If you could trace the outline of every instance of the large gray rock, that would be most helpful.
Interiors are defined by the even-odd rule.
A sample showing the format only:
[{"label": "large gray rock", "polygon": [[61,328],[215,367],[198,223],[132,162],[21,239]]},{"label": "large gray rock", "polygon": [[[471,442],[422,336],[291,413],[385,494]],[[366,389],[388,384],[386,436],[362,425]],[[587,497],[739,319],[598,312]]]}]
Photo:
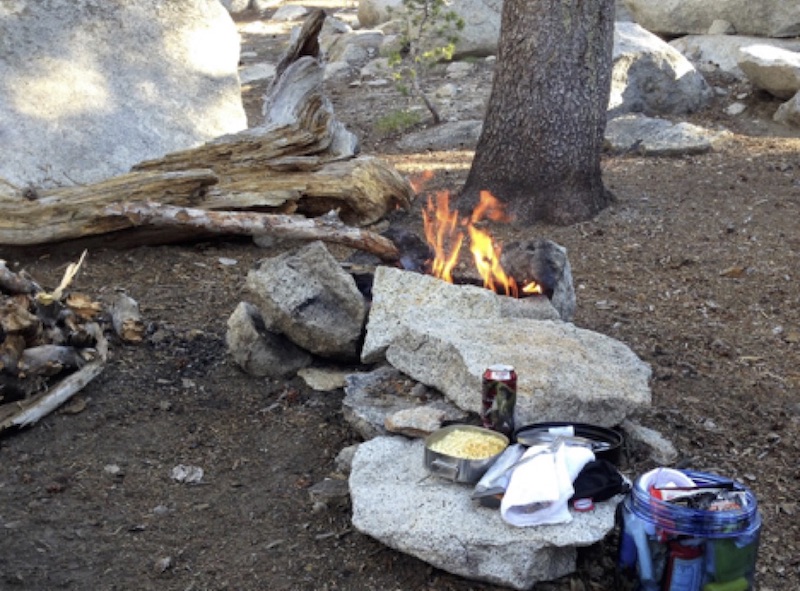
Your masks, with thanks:
[{"label": "large gray rock", "polygon": [[316,241],[300,248],[261,261],[247,274],[246,287],[252,294],[268,329],[286,335],[292,342],[319,356],[342,360],[354,360],[358,358],[367,309],[363,296],[358,290],[353,277],[344,271],[322,242]]},{"label": "large gray rock", "polygon": [[[394,270],[376,273],[373,288],[373,306],[368,320],[364,356],[379,358],[381,351],[390,364],[412,378],[441,391],[460,408],[473,412],[481,411],[481,373],[492,363],[510,363],[519,373],[516,418],[517,425],[542,421],[567,420],[613,426],[631,414],[650,406],[651,396],[648,381],[652,370],[625,345],[609,337],[559,321],[533,320],[524,300],[512,300],[478,288],[450,285],[430,277]],[[503,308],[506,299],[514,303],[512,307]],[[475,291],[486,291],[483,300]]]},{"label": "large gray rock", "polygon": [[459,150],[467,150],[474,149],[482,132],[483,120],[465,120],[463,121],[446,121],[439,125],[429,127],[422,130],[406,134],[398,141],[398,147],[404,150],[419,152],[430,150],[436,151]]},{"label": "large gray rock", "polygon": [[247,302],[241,302],[227,320],[226,344],[229,355],[240,368],[248,374],[260,377],[283,378],[294,376],[299,369],[309,366],[313,360],[307,352],[297,347],[282,335],[273,333],[266,329],[263,319],[255,306]]},{"label": "large gray rock", "polygon": [[360,0],[358,3],[358,10],[357,15],[360,27],[371,28],[384,23],[391,19],[391,12],[402,9],[402,0]]},{"label": "large gray rock", "polygon": [[604,147],[614,153],[634,152],[641,155],[654,156],[677,156],[687,154],[698,154],[710,151],[716,142],[726,134],[685,122],[675,123],[664,119],[652,118],[639,114],[627,114],[609,121],[606,126]]},{"label": "large gray rock", "polygon": [[704,78],[686,58],[668,44],[635,23],[618,22],[615,27],[611,94],[609,102],[609,116],[615,116],[632,112],[642,112],[649,115],[668,114],[683,114],[696,111],[705,106],[713,96],[713,92]]},{"label": "large gray rock", "polygon": [[387,348],[399,334],[405,332],[405,318],[417,312],[439,319],[449,319],[455,322],[511,317],[557,320],[559,315],[546,298],[530,298],[519,300],[498,296],[485,288],[468,285],[453,285],[428,275],[417,274],[386,266],[379,266],[375,272],[372,294],[373,298],[369,314],[367,332],[362,352],[362,361],[370,363],[382,360]]},{"label": "large gray rock", "polygon": [[407,319],[407,330],[387,348],[386,358],[392,365],[415,379],[440,390],[459,407],[474,412],[481,411],[481,373],[490,365],[497,362],[507,363],[516,368],[519,377],[515,418],[518,425],[542,421],[566,420],[596,424],[609,427],[617,424],[632,413],[643,410],[652,403],[648,383],[650,368],[625,345],[609,337],[562,322],[507,318],[487,321],[474,321],[459,325],[418,314]]},{"label": "large gray rock", "polygon": [[451,5],[464,21],[464,29],[459,32],[459,38],[456,44],[456,56],[462,57],[469,56],[486,56],[496,54],[500,28],[502,5],[502,0],[458,0]]},{"label": "large gray rock", "polygon": [[720,1],[698,0],[624,0],[634,20],[650,31],[665,35],[700,34],[706,33],[716,20],[724,20],[729,22],[739,34],[772,37],[791,37],[800,35],[800,3],[789,0],[728,0]]},{"label": "large gray rock", "polygon": [[791,51],[763,44],[742,47],[739,52],[738,65],[753,85],[766,91],[779,98],[790,99],[800,88],[800,52]]},{"label": "large gray rock", "polygon": [[[464,29],[458,32],[458,40],[456,44],[456,57],[492,55],[496,53],[500,29],[500,21],[502,6],[502,0],[453,0],[446,9],[455,13],[464,21]],[[399,16],[403,8],[401,0],[360,0],[358,6],[358,17],[361,27],[375,27]]]},{"label": "large gray rock", "polygon": [[759,44],[796,52],[800,51],[800,40],[782,39],[771,39],[737,35],[687,35],[671,41],[669,45],[676,49],[694,65],[702,71],[709,69],[718,70],[732,75],[738,79],[744,79],[745,75],[738,65],[740,49],[749,46]]},{"label": "large gray rock", "polygon": [[773,119],[777,122],[797,127],[800,127],[800,91],[788,101],[779,106],[773,117]]},{"label": "large gray rock", "polygon": [[221,3],[230,14],[237,15],[247,11],[250,7],[250,0],[220,0]]},{"label": "large gray rock", "polygon": [[0,137],[3,148],[0,176],[19,186],[30,184],[45,187],[93,182],[128,171],[133,164],[171,152],[196,146],[218,136],[242,130],[247,126],[238,77],[239,37],[229,14],[218,1],[188,0],[179,3],[148,0],[133,2],[99,2],[92,0],[17,0],[0,6]]},{"label": "large gray rock", "polygon": [[378,30],[360,30],[329,35],[325,38],[328,42],[325,51],[326,59],[330,62],[345,62],[354,67],[361,67],[371,60],[377,58],[385,37],[384,33]]},{"label": "large gray rock", "polygon": [[349,480],[352,509],[352,522],[355,528],[388,546],[416,557],[436,567],[469,579],[484,581],[517,589],[531,589],[537,582],[557,579],[576,570],[577,547],[591,545],[601,540],[613,529],[615,508],[621,496],[597,505],[593,512],[572,514],[573,520],[567,524],[520,528],[505,524],[498,510],[477,506],[470,498],[473,487],[454,483],[429,475],[423,466],[424,444],[421,440],[410,441],[403,438],[390,436],[373,439],[358,446],[353,460]]}]

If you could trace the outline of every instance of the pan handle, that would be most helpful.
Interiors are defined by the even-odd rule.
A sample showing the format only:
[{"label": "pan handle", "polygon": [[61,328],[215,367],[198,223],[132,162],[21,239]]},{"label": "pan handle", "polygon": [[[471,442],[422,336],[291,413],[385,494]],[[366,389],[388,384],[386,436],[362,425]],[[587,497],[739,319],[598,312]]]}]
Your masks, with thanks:
[{"label": "pan handle", "polygon": [[458,462],[452,463],[440,458],[435,458],[430,463],[430,471],[436,474],[452,480],[456,480],[458,475],[459,469]]}]

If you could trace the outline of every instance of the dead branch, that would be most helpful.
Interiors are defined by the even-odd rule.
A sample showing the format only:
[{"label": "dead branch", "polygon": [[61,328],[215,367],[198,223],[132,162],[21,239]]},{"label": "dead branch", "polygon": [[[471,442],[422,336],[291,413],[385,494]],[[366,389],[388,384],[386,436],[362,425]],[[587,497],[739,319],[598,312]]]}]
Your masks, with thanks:
[{"label": "dead branch", "polygon": [[339,244],[371,253],[386,261],[396,261],[399,257],[399,252],[393,242],[384,237],[369,231],[344,225],[335,213],[311,219],[300,216],[261,214],[253,212],[221,212],[179,207],[152,203],[112,204],[107,210],[109,214],[127,216],[135,225],[148,224],[167,226],[187,226],[224,234],[254,235],[267,234],[281,238],[304,240],[318,240]]},{"label": "dead branch", "polygon": [[81,390],[103,370],[106,362],[102,359],[97,359],[88,363],[46,392],[26,400],[0,407],[0,431],[15,426],[23,427],[35,423],[67,401],[75,394]]}]

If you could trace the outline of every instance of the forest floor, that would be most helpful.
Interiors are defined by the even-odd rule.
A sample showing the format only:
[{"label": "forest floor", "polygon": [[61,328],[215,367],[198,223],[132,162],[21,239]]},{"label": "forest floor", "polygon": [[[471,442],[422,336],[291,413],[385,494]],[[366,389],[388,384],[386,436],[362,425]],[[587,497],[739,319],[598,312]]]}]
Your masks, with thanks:
[{"label": "forest floor", "polygon": [[[244,375],[225,354],[226,319],[243,298],[247,269],[270,253],[245,240],[224,239],[168,246],[91,250],[73,288],[102,299],[120,288],[138,301],[149,332],[141,345],[113,344],[110,365],[68,405],[31,428],[4,435],[0,441],[0,589],[202,590],[345,590],[490,591],[498,587],[460,578],[388,548],[352,528],[348,506],[314,511],[307,488],[335,472],[335,455],[359,439],[341,416],[342,391],[314,392],[301,380],[275,381]],[[504,225],[492,229],[498,241],[543,236],[567,247],[579,302],[574,324],[621,340],[652,367],[653,408],[635,419],[671,440],[680,453],[679,466],[726,475],[747,483],[759,500],[763,524],[757,567],[759,590],[780,591],[794,588],[800,571],[800,522],[797,518],[800,464],[800,138],[769,120],[777,102],[754,92],[744,116],[726,117],[720,98],[687,121],[730,131],[729,139],[707,154],[670,158],[603,155],[603,175],[617,202],[590,221],[569,227]],[[341,84],[329,88],[337,117],[361,138],[363,153],[382,155],[405,174],[434,173],[428,189],[458,191],[471,164],[471,151],[403,153],[395,136],[376,132],[376,122],[406,100],[391,87]],[[580,552],[577,573],[535,587],[541,591],[613,590],[616,543],[614,536]],[[78,259],[81,244],[0,251],[13,270],[26,269],[44,286],[55,287],[68,263]],[[243,35],[243,48],[255,54],[247,59],[276,62],[286,43],[286,31],[272,35]],[[180,464],[203,467],[206,475],[200,485],[174,482],[170,470]],[[393,214],[392,222],[421,230],[420,207],[428,193],[422,192],[410,211]],[[622,468],[632,478],[653,466],[646,457],[626,457]],[[491,65],[483,62],[471,78],[486,91],[491,83]],[[250,120],[258,119],[260,88],[246,87]]]}]

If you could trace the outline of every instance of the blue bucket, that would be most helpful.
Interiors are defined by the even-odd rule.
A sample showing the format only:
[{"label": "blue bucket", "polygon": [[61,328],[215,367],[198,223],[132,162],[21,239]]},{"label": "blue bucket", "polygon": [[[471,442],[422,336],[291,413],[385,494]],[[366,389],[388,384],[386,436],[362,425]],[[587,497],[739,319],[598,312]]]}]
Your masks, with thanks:
[{"label": "blue bucket", "polygon": [[[756,499],[752,492],[740,483],[711,474],[660,468],[638,478],[622,504],[622,521],[619,561],[622,572],[636,577],[640,591],[747,591],[752,589],[761,525],[761,520]],[[658,487],[652,484],[660,480]]]}]

